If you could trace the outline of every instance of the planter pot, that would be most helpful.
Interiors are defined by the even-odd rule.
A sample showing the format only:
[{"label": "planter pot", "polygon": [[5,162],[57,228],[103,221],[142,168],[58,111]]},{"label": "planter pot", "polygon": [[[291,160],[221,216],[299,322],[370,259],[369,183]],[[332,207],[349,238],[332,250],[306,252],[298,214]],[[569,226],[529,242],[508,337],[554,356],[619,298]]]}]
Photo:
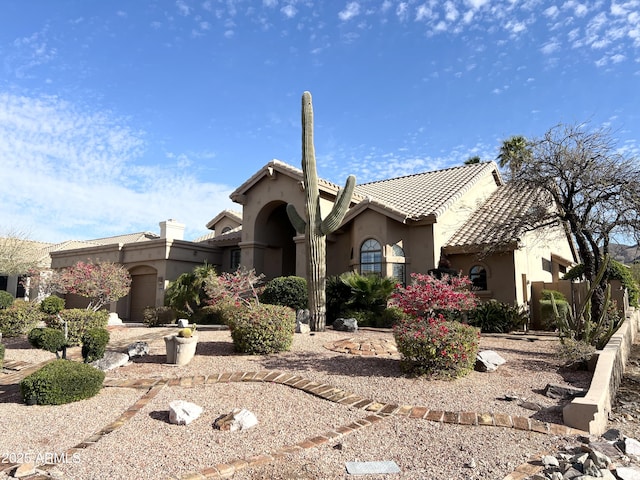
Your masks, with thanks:
[{"label": "planter pot", "polygon": [[166,347],[167,361],[168,364],[185,365],[191,361],[195,354],[198,338],[197,334],[190,337],[180,337],[176,335],[169,335],[164,337]]}]

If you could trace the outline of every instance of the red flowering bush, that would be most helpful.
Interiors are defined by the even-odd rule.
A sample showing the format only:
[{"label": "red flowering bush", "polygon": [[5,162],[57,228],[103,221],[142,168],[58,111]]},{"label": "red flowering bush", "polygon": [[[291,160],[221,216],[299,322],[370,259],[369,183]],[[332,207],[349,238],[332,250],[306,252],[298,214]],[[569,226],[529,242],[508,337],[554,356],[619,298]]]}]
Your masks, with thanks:
[{"label": "red flowering bush", "polygon": [[474,308],[477,303],[477,297],[469,290],[470,281],[468,277],[445,276],[440,280],[430,275],[420,274],[412,274],[412,285],[398,289],[392,296],[392,303],[402,309],[407,316],[394,326],[394,335],[398,350],[403,356],[402,362],[404,369],[413,374],[455,378],[466,374],[474,368],[479,345],[479,329],[457,321],[450,321],[446,319]]},{"label": "red flowering bush", "polygon": [[394,327],[394,336],[398,350],[402,355],[402,367],[409,373],[416,375],[425,375],[446,378],[454,378],[465,375],[473,370],[479,346],[480,331],[476,328],[456,321],[448,321],[440,314],[433,317],[427,317],[407,318]]},{"label": "red flowering bush", "polygon": [[412,278],[412,284],[406,287],[397,289],[391,297],[392,303],[398,306],[407,314],[414,317],[429,317],[436,313],[469,311],[477,306],[477,298],[470,290],[471,280],[465,276],[452,276],[444,275],[441,280],[427,274],[413,273]]}]

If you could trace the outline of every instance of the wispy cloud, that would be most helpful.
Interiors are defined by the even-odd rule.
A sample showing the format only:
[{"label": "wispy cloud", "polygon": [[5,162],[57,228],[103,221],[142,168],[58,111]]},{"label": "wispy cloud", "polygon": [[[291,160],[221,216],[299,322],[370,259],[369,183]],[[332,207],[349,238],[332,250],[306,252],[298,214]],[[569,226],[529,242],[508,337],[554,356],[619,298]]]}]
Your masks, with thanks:
[{"label": "wispy cloud", "polygon": [[[23,97],[0,92],[0,138],[0,162],[3,166],[0,176],[4,185],[12,185],[12,192],[0,205],[0,216],[5,224],[23,225],[26,221],[35,237],[59,241],[71,238],[88,239],[82,232],[88,227],[103,232],[104,236],[144,230],[156,231],[158,222],[173,217],[187,224],[188,231],[194,236],[203,231],[207,221],[220,210],[231,205],[228,195],[233,188],[223,185],[200,182],[195,178],[190,158],[200,155],[212,155],[211,152],[171,154],[168,162],[147,166],[141,160],[147,146],[144,133],[132,130],[125,122],[105,112],[86,111],[57,97]],[[210,207],[205,211],[193,207],[204,200]],[[27,205],[31,216],[26,219],[22,213]]]},{"label": "wispy cloud", "polygon": [[347,21],[359,15],[361,7],[359,3],[355,1],[347,3],[344,9],[338,13],[338,17],[343,21]]}]

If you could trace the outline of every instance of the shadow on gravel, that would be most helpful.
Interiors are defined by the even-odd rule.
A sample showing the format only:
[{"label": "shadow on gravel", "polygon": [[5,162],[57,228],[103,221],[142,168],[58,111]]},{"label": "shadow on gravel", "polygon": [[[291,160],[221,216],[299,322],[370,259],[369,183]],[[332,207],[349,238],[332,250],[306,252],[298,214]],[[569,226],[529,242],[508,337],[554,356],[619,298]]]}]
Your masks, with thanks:
[{"label": "shadow on gravel", "polygon": [[265,369],[296,371],[318,371],[333,374],[353,376],[367,376],[400,377],[405,376],[400,366],[400,360],[386,357],[365,357],[353,355],[339,354],[332,357],[319,357],[316,353],[308,352],[291,352],[283,355],[265,357],[258,361]]},{"label": "shadow on gravel", "polygon": [[19,384],[10,384],[8,385],[0,385],[0,403],[11,403],[24,404],[20,390]]},{"label": "shadow on gravel", "polygon": [[160,411],[156,410],[157,411],[152,411],[148,414],[151,419],[161,421],[165,423],[170,423],[169,416],[169,411],[165,410]]}]

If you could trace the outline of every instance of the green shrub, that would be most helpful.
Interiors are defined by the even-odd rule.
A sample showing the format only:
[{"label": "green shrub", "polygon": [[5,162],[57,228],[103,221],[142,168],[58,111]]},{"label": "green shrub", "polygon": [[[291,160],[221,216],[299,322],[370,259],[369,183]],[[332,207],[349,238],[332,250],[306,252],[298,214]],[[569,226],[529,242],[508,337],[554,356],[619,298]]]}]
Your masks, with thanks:
[{"label": "green shrub", "polygon": [[347,307],[354,310],[369,311],[379,315],[387,306],[388,301],[396,286],[396,280],[392,278],[382,277],[375,274],[362,275],[354,272],[351,272],[340,275],[340,280],[350,288],[350,295],[347,301]]},{"label": "green shrub", "polygon": [[58,352],[63,351],[67,344],[65,339],[64,332],[58,329],[46,327],[47,328],[33,328],[28,334],[28,340],[30,344],[36,348],[55,353],[58,358],[59,356]]},{"label": "green shrub", "polygon": [[0,309],[0,333],[6,337],[13,337],[27,334],[32,329],[37,326],[39,322],[43,320],[44,315],[36,304],[17,299],[10,307],[4,309]]},{"label": "green shrub", "polygon": [[110,336],[109,332],[103,328],[93,328],[86,331],[85,332],[82,338],[82,347],[81,351],[85,363],[90,363],[104,357],[106,346],[109,342]]},{"label": "green shrub", "polygon": [[9,292],[2,290],[0,290],[0,309],[4,309],[11,306],[14,302],[14,297]]},{"label": "green shrub", "polygon": [[345,318],[346,306],[351,297],[351,288],[341,280],[340,276],[332,276],[327,278],[326,287],[326,318],[327,324],[330,324],[338,318]]},{"label": "green shrub", "polygon": [[0,343],[0,370],[2,370],[4,359],[5,352],[5,348],[3,344]]},{"label": "green shrub", "polygon": [[249,354],[269,354],[288,350],[293,342],[296,320],[295,312],[291,308],[277,305],[262,304],[254,306],[237,308],[233,313],[230,325],[234,347],[237,352]]},{"label": "green shrub", "polygon": [[458,322],[447,321],[441,314],[427,319],[421,317],[413,318],[408,317],[394,327],[394,336],[398,350],[402,355],[402,367],[409,373],[415,375],[425,375],[438,378],[454,378],[465,375],[473,370],[478,352],[480,332],[477,328]]},{"label": "green shrub", "polygon": [[[541,328],[544,330],[555,330],[557,327],[557,323],[555,314],[551,300],[540,300],[540,304]],[[570,314],[570,306],[568,302],[563,300],[555,300],[557,311],[560,318],[566,319]]]},{"label": "green shrub", "polygon": [[285,277],[278,277],[273,279],[266,283],[264,289],[259,298],[260,302],[268,304],[287,306],[296,310],[307,308],[308,298],[307,283],[305,278],[294,276],[287,276]]},{"label": "green shrub", "polygon": [[396,324],[404,319],[406,316],[400,308],[392,306],[385,309],[380,312],[367,310],[346,310],[340,318],[356,318],[359,327],[386,328],[391,328]]},{"label": "green shrub", "polygon": [[104,310],[95,311],[83,309],[67,309],[60,312],[60,318],[57,316],[50,316],[46,321],[48,326],[62,330],[64,330],[64,321],[67,321],[68,343],[69,346],[80,345],[85,332],[94,328],[106,328],[108,324],[108,312]]},{"label": "green shrub", "polygon": [[96,395],[100,390],[105,377],[105,373],[87,364],[65,360],[56,360],[47,364],[40,369],[24,378],[20,383],[20,389],[24,400],[27,404],[54,405],[64,404],[92,397]]},{"label": "green shrub", "polygon": [[567,300],[564,294],[558,291],[554,290],[547,289],[543,289],[541,292],[541,299],[544,300],[551,300],[551,296],[552,297],[557,301],[564,301],[566,302]]},{"label": "green shrub", "polygon": [[522,307],[514,306],[502,303],[495,300],[491,300],[477,306],[476,308],[470,311],[468,316],[470,324],[479,328],[482,333],[506,333],[520,329],[528,322],[528,311]]},{"label": "green shrub", "polygon": [[145,307],[143,311],[143,323],[149,327],[160,327],[167,324],[171,324],[175,323],[176,317],[176,312],[171,307],[165,306],[161,306],[159,307]]},{"label": "green shrub", "polygon": [[232,309],[237,308],[228,302],[224,302],[219,302],[214,305],[208,305],[201,308],[194,312],[192,319],[193,322],[198,324],[213,325],[226,325]]},{"label": "green shrub", "polygon": [[65,300],[55,295],[52,295],[45,298],[40,304],[40,310],[44,313],[51,315],[55,315],[64,309],[65,304]]}]

